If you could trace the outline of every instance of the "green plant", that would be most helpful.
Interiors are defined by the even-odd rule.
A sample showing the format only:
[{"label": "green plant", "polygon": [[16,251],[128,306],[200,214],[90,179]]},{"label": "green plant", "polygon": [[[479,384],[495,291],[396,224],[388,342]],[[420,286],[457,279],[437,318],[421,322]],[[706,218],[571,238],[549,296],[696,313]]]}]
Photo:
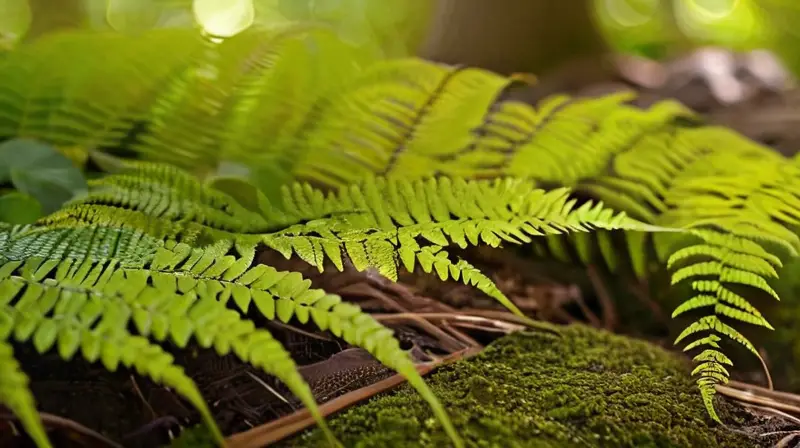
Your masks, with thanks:
[{"label": "green plant", "polygon": [[0,185],[7,184],[14,188],[0,197],[0,222],[19,224],[30,224],[43,215],[55,211],[67,201],[86,192],[86,182],[80,170],[74,166],[70,160],[48,145],[33,140],[15,139],[0,144]]},{"label": "green plant", "polygon": [[[274,205],[260,196],[261,213],[250,212],[225,194],[201,185],[189,174],[165,165],[136,164],[129,173],[113,175],[90,183],[90,193],[41,221],[36,227],[9,227],[1,234],[0,295],[4,356],[13,360],[9,338],[32,342],[40,353],[55,347],[66,360],[78,352],[90,362],[99,360],[112,371],[121,363],[173,388],[189,400],[213,428],[209,411],[192,382],[158,345],[168,340],[183,348],[193,336],[201,347],[214,347],[220,355],[231,352],[281,379],[306,405],[325,428],[311,394],[287,353],[270,335],[247,318],[248,312],[283,321],[310,322],[373,354],[379,361],[403,374],[427,400],[455,443],[459,441],[446,415],[390,331],[352,304],[342,303],[340,298],[314,289],[299,273],[279,272],[269,266],[254,264],[257,244],[263,244],[288,256],[294,254],[322,270],[325,259],[341,270],[346,255],[357,269],[373,268],[392,279],[401,263],[411,271],[418,262],[424,271],[471,284],[522,315],[488,278],[462,260],[452,260],[443,248],[448,245],[519,243],[533,236],[599,228],[647,231],[652,228],[588,202],[577,209],[567,190],[537,191],[532,183],[518,180],[472,181],[442,179],[412,182],[375,180],[328,195],[304,185],[284,188],[284,200]],[[40,446],[47,446],[31,398],[17,365],[9,363],[10,374],[0,381],[1,399],[17,413]]]},{"label": "green plant", "polygon": [[572,248],[561,239],[550,238],[543,253],[567,260],[604,260],[612,269],[629,267],[639,278],[647,276],[654,261],[674,269],[673,283],[686,281],[695,293],[672,314],[676,316],[695,310],[711,310],[689,325],[676,341],[699,334],[685,349],[704,349],[695,357],[700,388],[712,418],[717,419],[712,400],[718,383],[727,381],[730,359],[720,352],[719,339],[727,336],[761,358],[747,338],[722,320],[729,319],[772,328],[747,297],[759,293],[778,298],[767,280],[777,277],[784,257],[796,254],[800,241],[796,233],[800,209],[800,170],[782,156],[727,129],[703,125],[702,119],[676,102],[665,101],[645,110],[626,104],[634,95],[625,93],[596,98],[572,98],[564,94],[545,98],[534,107],[514,101],[497,100],[516,88],[512,81],[481,70],[436,65],[417,60],[400,60],[374,65],[346,89],[321,101],[320,111],[304,131],[304,143],[291,168],[298,178],[333,186],[350,183],[376,172],[391,178],[412,179],[432,172],[450,176],[486,177],[507,176],[531,178],[545,185],[570,187],[581,197],[598,200],[653,225],[690,230],[698,240],[691,241],[668,234],[657,234],[652,238],[632,233],[627,240],[627,261],[618,256],[620,247],[600,233],[594,244],[583,234],[579,245]]},{"label": "green plant", "polygon": [[[629,105],[631,93],[584,99],[555,94],[532,106],[504,98],[520,86],[514,81],[482,70],[433,64],[415,59],[375,61],[321,30],[289,27],[278,33],[254,29],[211,47],[186,30],[154,31],[147,44],[119,37],[53,37],[10,54],[0,68],[1,103],[22,113],[0,118],[0,136],[22,133],[64,146],[81,146],[94,153],[126,154],[185,167],[214,186],[237,181],[237,169],[257,185],[240,202],[200,184],[191,176],[161,166],[94,182],[91,195],[42,220],[44,228],[96,225],[145,231],[149,236],[199,249],[234,243],[231,261],[250,259],[257,242],[321,268],[326,260],[341,268],[345,254],[359,270],[370,267],[393,279],[400,264],[469,282],[501,301],[506,301],[487,278],[462,261],[451,260],[444,245],[532,241],[540,253],[577,261],[602,261],[615,270],[645,278],[656,265],[674,268],[673,282],[686,282],[695,293],[674,312],[704,311],[677,340],[698,336],[685,349],[704,349],[696,356],[698,383],[712,419],[715,385],[727,381],[730,360],[720,349],[723,336],[738,342],[758,356],[749,340],[726,322],[730,319],[772,328],[749,299],[755,291],[777,297],[768,282],[800,244],[795,228],[800,216],[799,166],[727,129],[705,126],[699,117],[670,100],[644,110]],[[529,240],[513,209],[528,200],[564,205],[599,200],[647,224],[630,224],[621,240],[607,231]],[[548,230],[580,229],[582,220],[599,227],[622,225],[609,212],[582,205],[575,209],[553,207],[537,224]],[[49,73],[46,55],[78,53],[92,43],[110,60],[99,72],[77,70],[68,83]],[[82,126],[104,117],[91,106],[92,90],[107,92],[134,70],[142,76],[131,79],[125,92],[100,98],[112,126]],[[139,62],[154,57],[147,45],[164,44],[171,35],[194,52],[167,52],[161,57],[172,71]],[[18,67],[36,66],[40,84],[58,86],[61,91],[26,89],[29,81],[17,76]],[[55,113],[26,120],[25,105],[32,102],[55,108]],[[511,220],[490,231],[468,220]],[[461,178],[506,178],[523,179],[464,183]],[[59,128],[52,124],[76,115],[80,123]],[[324,188],[284,186],[295,178]],[[142,120],[146,124],[133,137],[125,130]],[[464,201],[487,193],[496,200]],[[667,227],[681,232],[641,233]],[[25,101],[7,92],[28,91]],[[549,193],[533,190],[532,185],[545,186]],[[303,73],[299,81],[288,76]]]}]

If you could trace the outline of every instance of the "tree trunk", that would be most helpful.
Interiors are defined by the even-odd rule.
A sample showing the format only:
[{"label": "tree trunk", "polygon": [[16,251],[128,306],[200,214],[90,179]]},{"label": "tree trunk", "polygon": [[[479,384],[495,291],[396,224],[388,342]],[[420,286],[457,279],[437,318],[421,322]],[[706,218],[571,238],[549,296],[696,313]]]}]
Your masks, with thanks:
[{"label": "tree trunk", "polygon": [[79,28],[83,25],[85,18],[84,1],[80,0],[29,0],[33,19],[29,30],[25,40],[31,41],[51,32],[70,29]]},{"label": "tree trunk", "polygon": [[440,62],[481,67],[504,74],[519,72],[542,73],[573,60],[595,59],[607,54],[607,47],[593,22],[591,11],[592,0],[438,0],[431,28],[421,51],[422,57]]}]

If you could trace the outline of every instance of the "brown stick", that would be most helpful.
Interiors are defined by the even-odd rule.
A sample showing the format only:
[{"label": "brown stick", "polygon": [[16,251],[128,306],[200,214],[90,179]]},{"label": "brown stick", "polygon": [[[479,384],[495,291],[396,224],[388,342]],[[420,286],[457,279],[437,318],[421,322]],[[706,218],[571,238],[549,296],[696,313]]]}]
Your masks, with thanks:
[{"label": "brown stick", "polygon": [[388,307],[393,309],[408,316],[407,320],[412,321],[420,328],[426,331],[432,336],[437,338],[445,350],[452,351],[460,350],[464,348],[464,344],[460,341],[440,328],[432,324],[428,321],[409,312],[409,310],[402,306],[382,291],[365,283],[350,285],[340,290],[338,293],[353,296],[359,296],[379,299]]},{"label": "brown stick", "polygon": [[[231,436],[226,439],[226,445],[230,448],[257,448],[264,447],[284,439],[314,425],[314,421],[307,409],[302,409],[286,416],[243,432]],[[389,390],[405,382],[405,378],[398,374],[363,388],[353,391],[322,404],[319,408],[321,414],[325,417],[378,394]],[[444,363],[469,357],[479,352],[481,348],[468,348],[435,361],[417,365],[417,370],[421,375],[425,375]]]},{"label": "brown stick", "polygon": [[399,313],[397,314],[374,314],[373,316],[376,320],[386,323],[401,322],[409,318],[412,314],[421,318],[432,321],[442,321],[469,322],[475,324],[486,324],[502,330],[508,333],[521,330],[526,326],[515,323],[510,323],[502,319],[491,318],[480,316],[471,315],[467,313]]},{"label": "brown stick", "polygon": [[[98,442],[104,446],[116,448],[123,448],[122,446],[112,441],[101,434],[91,429],[84,426],[76,421],[40,411],[39,416],[44,424],[51,427],[62,428],[80,434]],[[15,421],[20,421],[15,415],[8,413],[0,413],[0,420]]]},{"label": "brown stick", "polygon": [[777,400],[770,397],[763,393],[756,394],[751,391],[745,391],[719,384],[716,385],[716,389],[719,393],[743,402],[753,404],[760,405],[783,411],[800,415],[800,407]]},{"label": "brown stick", "polygon": [[617,316],[615,304],[602,278],[594,265],[589,265],[587,271],[588,275],[602,308],[602,314],[603,328],[609,331],[613,331],[617,324]]},{"label": "brown stick", "polygon": [[800,395],[771,389],[756,385],[733,380],[728,383],[728,386],[734,388],[752,393],[761,395],[775,399],[793,403],[800,407]]}]

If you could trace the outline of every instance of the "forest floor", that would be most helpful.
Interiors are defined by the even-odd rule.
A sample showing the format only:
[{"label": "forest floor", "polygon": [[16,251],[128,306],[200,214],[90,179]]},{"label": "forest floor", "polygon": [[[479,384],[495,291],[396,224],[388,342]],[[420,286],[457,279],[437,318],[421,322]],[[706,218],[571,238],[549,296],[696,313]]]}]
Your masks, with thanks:
[{"label": "forest floor", "polygon": [[[590,446],[799,446],[800,423],[790,406],[778,409],[751,401],[745,406],[723,396],[717,400],[726,427],[710,424],[689,374],[689,363],[670,352],[675,333],[668,317],[674,303],[656,293],[659,284],[644,285],[612,277],[598,268],[578,269],[551,262],[536,262],[524,251],[480,249],[461,254],[493,278],[501,290],[529,315],[561,326],[561,337],[540,329],[507,335],[523,327],[494,303],[470,287],[425,276],[405,274],[397,285],[369,273],[320,274],[299,262],[283,260],[278,254],[264,253],[259,261],[303,272],[318,286],[359,304],[393,328],[424,370],[448,360],[462,360],[439,367],[428,377],[435,392],[449,408],[454,421],[471,446],[520,446],[543,447]],[[168,444],[184,429],[197,423],[197,414],[173,392],[127,371],[108,373],[103,367],[76,360],[65,363],[55,355],[43,357],[20,345],[16,348],[56,447],[154,447]],[[199,386],[225,434],[239,434],[235,446],[247,447],[284,438],[282,446],[320,446],[316,431],[290,438],[305,427],[300,405],[280,383],[230,356],[220,357],[207,350],[191,349],[174,354]],[[781,91],[745,74],[737,101],[720,100],[719,89],[705,75],[685,64],[654,89],[621,77],[575,92],[590,95],[631,87],[641,92],[641,104],[673,96],[708,116],[711,122],[729,126],[790,156],[800,147],[800,92],[793,89]],[[264,323],[292,354],[318,401],[335,411],[364,401],[375,393],[375,385],[400,384],[396,377],[364,352],[302,326]],[[332,428],[348,446],[443,446],[442,434],[420,399],[404,385],[331,418]],[[792,346],[799,337],[783,335],[784,346],[767,347],[766,357],[777,387],[800,393],[794,373],[799,357],[792,357]],[[0,447],[30,447],[30,441],[17,434],[13,418],[0,407]],[[735,362],[735,377],[744,383],[766,384],[760,365]]]}]

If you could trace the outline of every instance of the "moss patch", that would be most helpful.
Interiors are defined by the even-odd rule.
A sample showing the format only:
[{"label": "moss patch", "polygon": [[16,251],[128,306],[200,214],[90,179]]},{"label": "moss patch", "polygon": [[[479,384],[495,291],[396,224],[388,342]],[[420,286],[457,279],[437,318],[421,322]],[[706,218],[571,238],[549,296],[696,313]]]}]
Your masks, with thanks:
[{"label": "moss patch", "polygon": [[[756,439],[709,422],[685,362],[666,351],[645,343],[579,326],[564,328],[562,337],[540,333],[519,333],[496,341],[478,356],[442,368],[428,378],[428,382],[445,405],[468,445],[474,447],[739,447],[758,446]],[[448,447],[447,438],[425,404],[412,389],[404,387],[330,418],[331,427],[346,447]],[[304,447],[324,446],[320,431],[312,430],[285,442],[281,446]],[[746,421],[746,414],[720,400],[717,407],[723,420],[733,426],[740,426]]]},{"label": "moss patch", "polygon": [[782,299],[780,303],[766,302],[769,306],[761,306],[762,311],[770,322],[775,328],[775,332],[768,332],[752,339],[754,343],[766,350],[767,358],[776,388],[796,393],[800,391],[800,325],[798,325],[798,318],[800,311],[800,260],[793,258],[787,262],[780,272],[781,278],[774,282],[774,287]]}]

